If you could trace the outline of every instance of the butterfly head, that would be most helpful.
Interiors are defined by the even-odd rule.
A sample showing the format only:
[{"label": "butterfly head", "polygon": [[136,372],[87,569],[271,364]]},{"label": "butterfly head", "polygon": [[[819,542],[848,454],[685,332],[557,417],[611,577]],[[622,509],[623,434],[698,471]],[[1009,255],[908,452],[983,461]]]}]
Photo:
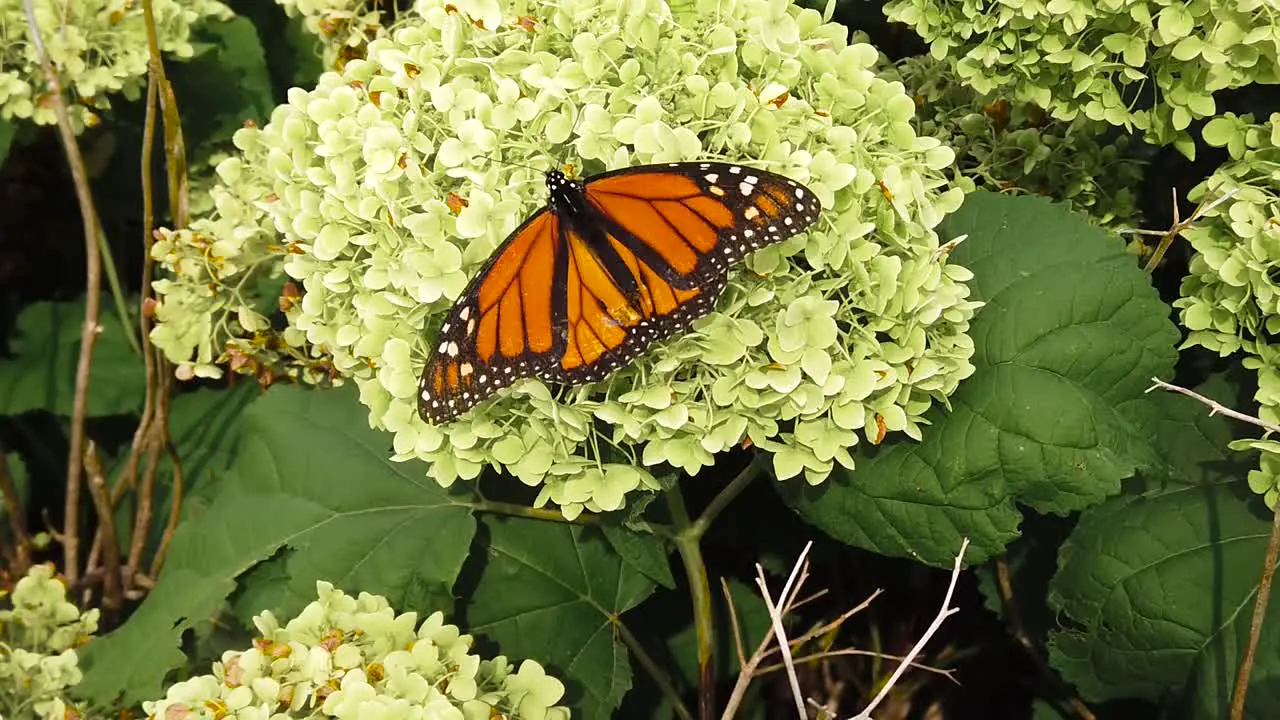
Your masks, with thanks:
[{"label": "butterfly head", "polygon": [[554,169],[546,172],[546,184],[550,199],[550,204],[561,212],[577,210],[582,203],[583,186],[580,182],[570,179],[562,170]]}]

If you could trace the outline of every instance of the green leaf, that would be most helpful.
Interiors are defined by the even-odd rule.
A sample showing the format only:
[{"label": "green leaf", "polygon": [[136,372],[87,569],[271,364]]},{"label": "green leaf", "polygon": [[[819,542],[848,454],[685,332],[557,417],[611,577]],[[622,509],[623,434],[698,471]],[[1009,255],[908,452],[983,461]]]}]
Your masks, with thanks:
[{"label": "green leaf", "polygon": [[119,629],[87,646],[83,658],[86,674],[76,692],[97,703],[110,704],[121,693],[126,703],[160,696],[165,675],[185,661],[177,646],[185,630],[215,612],[236,589],[238,577],[274,554],[287,579],[287,588],[277,595],[284,618],[296,612],[313,596],[315,581],[327,578],[350,592],[365,591],[385,595],[396,608],[426,612],[452,606],[452,587],[474,536],[475,522],[468,507],[428,480],[421,464],[389,462],[390,437],[368,428],[354,389],[313,391],[279,386],[255,401],[246,411],[231,470],[206,511],[192,514],[178,529],[157,586],[128,621]]},{"label": "green leaf", "polygon": [[[1250,494],[1241,480],[1252,465],[1250,455],[1226,450],[1234,430],[1228,418],[1209,415],[1206,407],[1188,398],[1166,394],[1156,398],[1164,416],[1156,431],[1158,444],[1167,454],[1167,469],[1178,474],[1147,494],[1118,497],[1082,514],[1078,526],[1060,552],[1060,570],[1050,586],[1050,602],[1064,620],[1049,642],[1051,664],[1087,698],[1097,700],[1119,697],[1166,698],[1172,688],[1184,694],[1177,700],[1186,717],[1223,718],[1246,641],[1270,530],[1270,517],[1259,498]],[[1280,689],[1273,680],[1280,671],[1280,604],[1270,603],[1251,677],[1247,718],[1274,718],[1280,705]],[[1234,393],[1226,383],[1216,379],[1198,391],[1228,404]]]},{"label": "green leaf", "polygon": [[[75,392],[75,381],[85,309],[83,300],[69,302],[41,302],[29,306],[18,316],[12,357],[0,361],[0,415],[15,415],[34,410],[46,410],[58,415],[71,416]],[[129,344],[124,326],[110,308],[109,299],[104,297],[97,336],[95,340],[87,404],[87,417],[97,417],[135,413],[140,409],[145,389],[145,375],[142,361]]]},{"label": "green leaf", "polygon": [[656,536],[630,529],[622,525],[607,524],[602,527],[605,537],[624,562],[658,584],[671,589],[675,588],[675,582],[671,572],[669,557],[670,547],[667,542]]},{"label": "green leaf", "polygon": [[266,58],[254,26],[248,19],[237,17],[229,21],[206,22],[199,26],[195,39],[209,45],[207,50],[186,62],[170,64],[168,73],[182,106],[182,125],[194,157],[200,157],[218,148],[226,149],[233,134],[249,119],[263,124],[276,104]]},{"label": "green leaf", "polygon": [[536,659],[548,667],[548,672],[569,682],[567,700],[577,717],[593,720],[608,718],[632,685],[632,673],[626,650],[613,625],[616,617],[648,597],[655,587],[651,581],[619,558],[597,530],[578,526],[496,516],[483,518],[489,537],[487,562],[467,603],[466,615],[469,632],[490,637],[507,656]]},{"label": "green leaf", "polygon": [[1128,419],[1152,377],[1171,373],[1178,334],[1149,280],[1118,242],[1080,216],[1045,200],[977,192],[940,227],[945,238],[969,235],[951,257],[974,272],[973,296],[987,303],[972,323],[975,373],[950,399],[952,413],[935,407],[921,443],[904,441],[874,450],[860,445],[853,472],[837,468],[828,482],[813,489],[796,482],[782,485],[782,492],[806,520],[843,542],[885,554],[914,557],[942,567],[951,563],[963,537],[973,541],[967,560],[974,563],[1001,553],[1018,532],[1019,502],[1046,513],[1066,513],[1094,505],[1118,491],[1120,481],[1156,457],[1146,442],[1151,433]]}]

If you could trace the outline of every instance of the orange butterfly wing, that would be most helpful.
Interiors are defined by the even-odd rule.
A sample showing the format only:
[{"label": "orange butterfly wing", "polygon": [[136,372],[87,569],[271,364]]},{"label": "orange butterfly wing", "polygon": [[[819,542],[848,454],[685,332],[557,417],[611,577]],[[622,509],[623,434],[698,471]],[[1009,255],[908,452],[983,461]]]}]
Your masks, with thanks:
[{"label": "orange butterfly wing", "polygon": [[419,384],[419,414],[430,423],[449,421],[485,398],[521,378],[536,374],[557,356],[564,344],[563,333],[556,329],[557,298],[553,292],[557,261],[563,258],[564,250],[559,218],[546,207],[531,217],[505,241],[473,279],[442,325],[435,346]]},{"label": "orange butterfly wing", "polygon": [[447,422],[500,389],[525,376],[572,384],[599,380],[712,309],[725,287],[728,267],[756,249],[784,239],[810,226],[821,208],[809,190],[785,177],[742,166],[710,162],[644,166],[603,173],[579,185],[554,172],[547,176],[553,200],[508,238],[476,277],[445,320],[420,383],[419,413],[429,422]]}]

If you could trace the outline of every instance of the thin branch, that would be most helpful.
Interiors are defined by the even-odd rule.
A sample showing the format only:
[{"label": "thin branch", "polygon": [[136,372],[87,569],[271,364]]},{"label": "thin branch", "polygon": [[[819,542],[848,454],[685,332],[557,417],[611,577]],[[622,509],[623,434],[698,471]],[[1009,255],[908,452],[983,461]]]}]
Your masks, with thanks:
[{"label": "thin branch", "polygon": [[99,328],[102,262],[98,240],[98,217],[90,189],[85,163],[77,143],[60,80],[47,52],[36,17],[33,0],[22,0],[33,46],[42,67],[48,89],[51,95],[60,135],[75,187],[83,225],[86,265],[86,304],[84,324],[82,328],[71,420],[63,533],[64,563],[63,572],[69,583],[74,585],[79,573],[79,523],[82,477],[82,461],[85,445],[85,424],[90,373],[94,344]]},{"label": "thin branch", "polygon": [[[885,660],[902,661],[906,656],[899,656],[867,650],[848,648],[847,649],[823,651],[796,657],[794,661],[797,665],[832,657],[847,656],[873,657]],[[956,685],[961,685],[955,677],[955,669],[944,669],[914,661],[909,663],[911,667],[945,677]],[[786,668],[783,663],[777,663],[762,667],[756,671],[755,676],[759,678]],[[797,643],[792,641],[792,646]]]},{"label": "thin branch", "polygon": [[740,670],[746,665],[746,659],[743,648],[741,629],[727,580],[721,576],[720,581],[722,592],[724,596],[729,616],[736,651]]},{"label": "thin branch", "polygon": [[171,444],[167,444],[173,475],[169,518],[159,544],[153,557],[149,575],[153,578],[157,578],[163,565],[169,546],[176,531],[180,517],[181,506],[183,501],[185,485],[183,472],[179,456]]},{"label": "thin branch", "polygon": [[656,663],[629,629],[620,619],[615,616],[612,619],[614,626],[623,642],[630,650],[632,655],[647,672],[670,703],[676,715],[682,720],[693,720],[693,716],[684,704],[669,675]]},{"label": "thin branch", "polygon": [[4,452],[0,448],[0,495],[3,495],[3,503],[8,516],[11,533],[14,541],[15,549],[11,570],[15,576],[25,575],[31,564],[30,551],[30,537],[27,531],[25,513]]},{"label": "thin branch", "polygon": [[96,445],[90,440],[87,444],[83,459],[84,464],[88,472],[88,488],[98,515],[98,522],[104,529],[104,583],[103,606],[110,611],[118,611],[123,605],[122,576],[118,542],[114,521],[114,514],[108,497],[106,481],[101,462],[98,456]]},{"label": "thin branch", "polygon": [[542,508],[535,508],[518,504],[479,498],[479,499],[460,501],[458,504],[468,507],[475,511],[506,515],[566,524],[596,526],[605,525],[604,520],[601,516],[589,513],[581,513],[573,519],[566,518],[561,511]]},{"label": "thin branch", "polygon": [[1014,637],[1023,647],[1036,666],[1041,675],[1053,686],[1057,686],[1067,702],[1082,720],[1094,720],[1095,716],[1085,703],[1070,690],[1061,679],[1049,666],[1030,638],[1022,621],[1020,610],[1014,597],[1012,582],[1007,561],[1001,558],[996,564],[997,587]]},{"label": "thin branch", "polygon": [[1173,191],[1173,223],[1167,231],[1142,231],[1136,230],[1120,231],[1146,235],[1160,235],[1161,238],[1148,261],[1143,268],[1145,272],[1151,274],[1159,264],[1175,239],[1183,232],[1209,212],[1236,194],[1237,189],[1233,189],[1208,202],[1202,202],[1196,207],[1191,216],[1184,220],[1179,219],[1176,190]]},{"label": "thin branch", "polygon": [[1148,393],[1158,388],[1177,393],[1193,398],[1211,408],[1210,416],[1219,414],[1260,427],[1267,431],[1280,433],[1280,425],[1268,422],[1254,416],[1250,416],[1227,407],[1213,400],[1186,388],[1170,384],[1153,377],[1152,379],[1153,385],[1146,390]]},{"label": "thin branch", "polygon": [[948,617],[959,612],[959,608],[950,605],[962,567],[963,559],[970,541],[965,538],[955,560],[949,585],[939,612],[921,637],[883,686],[874,699],[856,716],[851,720],[870,720],[872,712],[886,697],[901,676],[911,665],[927,643],[943,624]]},{"label": "thin branch", "polygon": [[756,453],[751,462],[716,495],[693,524],[692,533],[699,539],[704,535],[716,517],[757,477],[763,472],[768,461],[763,453]]},{"label": "thin branch", "polygon": [[1272,532],[1264,561],[1264,566],[1252,615],[1248,645],[1238,671],[1231,704],[1230,716],[1231,720],[1243,720],[1249,680],[1263,624],[1268,606],[1273,580],[1277,565],[1277,558],[1280,554],[1280,504],[1273,514]]},{"label": "thin branch", "polygon": [[771,598],[762,565],[756,564],[757,575],[756,582],[764,600],[773,627],[773,631],[785,665],[797,712],[797,717],[801,720],[807,718],[804,699],[795,670],[789,643],[786,638],[782,607],[796,585],[797,578],[803,573],[807,574],[807,565],[806,558],[813,542],[809,540],[801,553],[781,593],[777,605]]}]

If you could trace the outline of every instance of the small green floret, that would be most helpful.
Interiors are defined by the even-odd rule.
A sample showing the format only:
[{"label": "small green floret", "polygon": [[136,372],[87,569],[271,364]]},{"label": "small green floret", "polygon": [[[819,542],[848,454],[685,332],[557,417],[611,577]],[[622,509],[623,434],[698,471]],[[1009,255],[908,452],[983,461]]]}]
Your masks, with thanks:
[{"label": "small green floret", "polygon": [[97,630],[98,610],[94,609],[81,613],[78,607],[66,600],[66,587],[55,577],[53,565],[35,565],[16,585],[9,599],[9,609],[0,610],[0,715],[9,720],[65,720],[78,714],[65,694],[82,679],[75,648],[88,641]]},{"label": "small green floret", "polygon": [[171,685],[164,699],[142,703],[144,711],[154,720],[209,717],[210,708],[224,708],[235,717],[306,718],[322,717],[355,720],[362,718],[453,720],[487,720],[500,715],[516,720],[569,720],[569,710],[556,704],[564,696],[564,683],[548,675],[536,661],[526,660],[516,669],[503,655],[488,661],[469,653],[473,641],[435,612],[419,624],[415,612],[396,614],[384,597],[363,593],[354,599],[327,582],[317,582],[318,598],[282,627],[269,611],[253,620],[261,635],[250,649],[225,652],[209,673]]}]

